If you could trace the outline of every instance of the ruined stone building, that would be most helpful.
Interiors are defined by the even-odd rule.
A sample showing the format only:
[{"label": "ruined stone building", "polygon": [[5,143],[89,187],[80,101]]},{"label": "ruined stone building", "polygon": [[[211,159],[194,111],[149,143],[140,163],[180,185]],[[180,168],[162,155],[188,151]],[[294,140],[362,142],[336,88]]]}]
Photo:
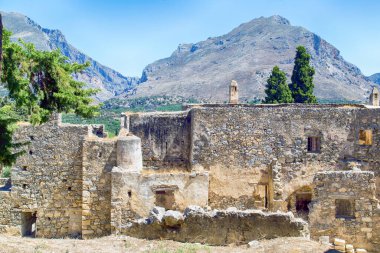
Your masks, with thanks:
[{"label": "ruined stone building", "polygon": [[[59,116],[40,126],[21,124],[15,136],[16,141],[29,141],[26,154],[20,157],[12,170],[11,181],[6,183],[0,192],[0,231],[48,238],[67,237],[91,238],[122,232],[130,220],[148,216],[154,206],[183,211],[189,205],[222,210],[233,206],[240,210],[258,209],[268,213],[277,211],[290,212],[308,222],[311,237],[327,236],[343,238],[360,247],[379,252],[380,240],[380,108],[375,106],[355,105],[316,105],[288,104],[280,105],[209,104],[184,106],[184,111],[174,112],[124,114],[121,118],[122,128],[118,137],[105,139],[99,129],[88,125],[74,125],[61,123]],[[265,225],[280,226],[286,219],[268,215],[262,217],[261,221],[274,218]]]}]

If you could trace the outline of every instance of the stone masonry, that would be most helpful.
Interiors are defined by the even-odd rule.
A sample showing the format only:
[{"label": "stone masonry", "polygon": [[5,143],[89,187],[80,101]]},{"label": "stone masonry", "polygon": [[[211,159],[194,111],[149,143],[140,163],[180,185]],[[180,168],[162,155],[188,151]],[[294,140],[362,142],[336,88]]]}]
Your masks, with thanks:
[{"label": "stone masonry", "polygon": [[111,234],[124,233],[131,222],[146,217],[155,206],[161,206],[168,210],[184,211],[188,205],[196,205],[206,209],[226,209],[232,206],[241,210],[254,209],[266,212],[272,211],[289,212],[309,222],[311,236],[337,236],[345,238],[354,244],[375,251],[380,248],[379,221],[380,171],[380,108],[375,106],[353,105],[304,105],[296,104],[282,105],[211,104],[185,106],[182,112],[122,114],[122,128],[117,138],[105,138],[99,126],[62,124],[58,116],[40,127],[21,123],[14,140],[28,142],[25,154],[19,158],[12,171],[11,186],[0,188],[0,231],[50,238],[69,237],[91,238]]}]

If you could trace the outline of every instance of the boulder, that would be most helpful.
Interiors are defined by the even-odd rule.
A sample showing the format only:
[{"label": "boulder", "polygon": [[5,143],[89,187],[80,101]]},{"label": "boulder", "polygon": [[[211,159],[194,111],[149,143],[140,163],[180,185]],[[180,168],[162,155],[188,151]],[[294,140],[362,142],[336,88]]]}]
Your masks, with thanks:
[{"label": "boulder", "polygon": [[252,240],[254,241],[250,241],[248,244],[248,248],[259,248],[260,246],[260,242],[256,240]]},{"label": "boulder", "polygon": [[163,217],[164,224],[169,227],[177,227],[181,225],[184,221],[184,217],[181,212],[171,210],[167,210],[169,211],[166,211]]}]

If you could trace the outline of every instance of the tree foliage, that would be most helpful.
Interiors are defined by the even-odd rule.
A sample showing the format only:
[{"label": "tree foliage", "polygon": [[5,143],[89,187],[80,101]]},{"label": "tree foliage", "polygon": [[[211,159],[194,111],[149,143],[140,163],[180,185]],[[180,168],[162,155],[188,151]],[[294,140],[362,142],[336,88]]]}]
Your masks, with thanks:
[{"label": "tree foliage", "polygon": [[295,103],[317,103],[317,100],[313,93],[314,86],[313,79],[315,72],[314,68],[310,64],[310,54],[307,53],[306,49],[302,46],[298,46],[295,59],[295,63],[291,79],[290,89]]},{"label": "tree foliage", "polygon": [[47,121],[52,112],[69,112],[73,111],[80,116],[87,118],[95,115],[99,107],[91,104],[92,100],[90,96],[95,94],[98,91],[94,89],[84,89],[85,83],[74,80],[72,74],[80,72],[87,68],[88,64],[69,63],[67,58],[61,54],[58,50],[52,51],[40,51],[36,50],[33,44],[20,41],[20,44],[10,42],[10,32],[5,32],[3,38],[3,71],[1,80],[5,85],[9,92],[9,97],[15,101],[17,107],[25,108],[30,118],[31,123],[35,124],[39,124]]},{"label": "tree foliage", "polygon": [[286,81],[286,74],[282,71],[281,71],[277,65],[273,69],[271,74],[267,81],[265,92],[266,94],[265,100],[264,98],[263,103],[267,104],[288,103],[292,103],[293,101],[292,95],[288,85]]},{"label": "tree foliage", "polygon": [[0,168],[2,167],[1,165],[8,166],[12,165],[15,161],[17,157],[25,152],[21,151],[14,151],[24,144],[22,143],[13,143],[12,138],[13,134],[17,127],[16,123],[19,119],[19,118],[14,107],[11,103],[4,105],[3,101],[0,105],[0,164]]},{"label": "tree foliage", "polygon": [[2,61],[1,82],[8,91],[9,99],[4,99],[0,106],[0,165],[11,165],[20,153],[14,150],[22,144],[18,143],[12,143],[12,136],[16,128],[16,123],[20,118],[20,112],[23,112],[23,118],[35,125],[47,122],[52,113],[71,112],[86,118],[92,117],[98,114],[99,105],[93,105],[91,97],[99,90],[93,89],[85,89],[85,83],[75,81],[72,74],[80,72],[88,67],[88,63],[84,64],[70,63],[67,58],[57,50],[49,52],[36,50],[33,44],[26,43],[21,40],[17,43],[11,42],[10,38],[11,33],[3,28],[2,39]]}]

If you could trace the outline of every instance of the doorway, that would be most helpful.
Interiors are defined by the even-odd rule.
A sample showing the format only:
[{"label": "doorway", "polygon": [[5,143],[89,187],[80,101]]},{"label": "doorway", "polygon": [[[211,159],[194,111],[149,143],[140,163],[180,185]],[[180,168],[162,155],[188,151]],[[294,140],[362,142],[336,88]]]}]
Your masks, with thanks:
[{"label": "doorway", "polygon": [[37,213],[35,212],[22,212],[21,215],[21,233],[23,237],[35,237],[36,235],[36,227]]}]

